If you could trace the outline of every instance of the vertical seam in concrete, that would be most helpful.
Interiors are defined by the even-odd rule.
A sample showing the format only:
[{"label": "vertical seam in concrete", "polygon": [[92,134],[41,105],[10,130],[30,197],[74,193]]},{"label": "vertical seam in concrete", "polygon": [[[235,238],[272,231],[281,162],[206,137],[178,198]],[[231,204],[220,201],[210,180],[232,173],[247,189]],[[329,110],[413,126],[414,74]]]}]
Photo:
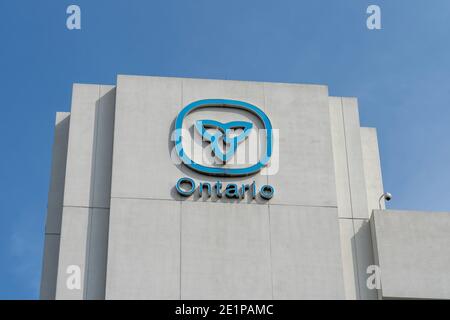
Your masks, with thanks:
[{"label": "vertical seam in concrete", "polygon": [[85,268],[84,273],[85,271],[84,280],[85,286],[83,294],[83,300],[87,300],[88,296],[89,282],[89,274],[90,254],[91,248],[92,226],[92,220],[93,210],[92,208],[88,208],[88,220],[86,245],[87,251],[86,249],[85,264]]},{"label": "vertical seam in concrete", "polygon": [[[56,268],[54,278],[54,285],[51,290],[50,297],[53,301],[56,299],[58,280],[58,275],[60,267],[59,264],[59,260],[61,240],[61,235],[63,214],[64,202],[66,170],[69,137],[70,125],[70,113],[67,113],[65,118],[58,122],[58,112],[55,120],[53,141],[52,148],[51,171],[51,176],[49,181],[47,197],[47,201],[46,216],[44,230],[44,240],[45,242],[48,236],[58,236],[58,247],[56,251]],[[59,232],[47,232],[47,228],[49,220],[49,198],[52,185],[52,181],[55,165],[56,167],[54,156],[56,146],[57,132],[57,126],[62,124],[63,121],[68,121],[68,125],[63,136],[65,136],[64,146],[65,151],[63,164],[64,168],[64,177],[61,188],[62,196],[58,205],[58,212],[60,219],[59,228]],[[44,283],[43,279],[44,279],[46,272],[43,267],[47,262],[44,255],[41,265],[41,274],[40,278],[41,282],[39,288],[39,300],[43,297],[42,287]],[[45,255],[46,243],[44,242],[43,251]],[[53,204],[55,201],[53,198]],[[48,281],[44,284],[48,284]]]},{"label": "vertical seam in concrete", "polygon": [[350,176],[348,150],[347,143],[347,139],[345,123],[344,109],[343,104],[342,97],[340,98],[341,102],[341,108],[342,120],[344,139],[344,145],[346,161],[347,173],[348,184],[350,203],[351,213],[352,219],[353,217],[353,209],[351,184],[350,181],[351,181]]},{"label": "vertical seam in concrete", "polygon": [[[372,248],[373,252],[373,256],[374,260],[373,261],[376,266],[381,270],[380,265],[380,257],[378,253],[378,248],[376,232],[376,225],[375,218],[376,220],[375,210],[372,210],[372,215],[370,219],[369,217],[369,224],[371,235]],[[382,277],[380,277],[380,288],[376,289],[377,297],[378,300],[382,300]]]},{"label": "vertical seam in concrete", "polygon": [[112,174],[114,155],[114,138],[115,128],[116,102],[117,90],[117,86],[113,89],[115,90],[114,99],[114,108],[113,106],[114,113],[112,121],[112,136],[111,151],[110,155],[111,163],[110,182],[109,189],[109,205],[107,211],[107,215],[108,221],[106,229],[106,246],[105,251],[106,249],[105,260],[105,271],[103,289],[103,300],[106,300],[106,293],[107,281],[108,267],[109,245],[110,218],[111,203],[112,179]]},{"label": "vertical seam in concrete", "polygon": [[[271,228],[270,209],[270,204],[268,201],[267,205],[268,211],[268,216],[269,246],[270,269],[271,290],[272,301],[274,298],[274,292],[273,273],[272,252]],[[267,109],[266,105],[267,103],[266,98],[265,87],[265,83],[262,84],[263,92],[263,98],[264,104],[263,109],[265,113]],[[268,186],[269,184],[269,172],[267,169],[266,182]]]},{"label": "vertical seam in concrete", "polygon": [[[265,83],[262,84],[263,94],[263,102],[264,100],[263,109],[264,113],[266,113],[266,102],[265,87]],[[269,172],[267,169],[266,182],[268,185],[269,183]],[[260,145],[258,142],[258,150]],[[258,137],[260,136],[258,132]]]},{"label": "vertical seam in concrete", "polygon": [[271,224],[270,213],[271,215],[270,209],[270,205],[268,204],[268,213],[269,231],[269,248],[270,266],[270,273],[271,285],[271,289],[272,301],[274,298],[274,292],[273,273],[272,254],[272,250],[271,231]]},{"label": "vertical seam in concrete", "polygon": [[182,253],[182,203],[180,200],[179,205],[179,212],[180,218],[179,229],[180,227],[179,236],[179,247],[180,245],[179,252],[179,258],[180,264],[179,262],[180,267],[179,278],[179,298],[181,301],[182,297]]},{"label": "vertical seam in concrete", "polygon": [[91,170],[92,182],[91,180],[92,192],[92,204],[90,199],[89,203],[88,214],[88,226],[87,239],[86,243],[87,249],[85,261],[85,282],[84,299],[88,298],[89,283],[90,255],[91,249],[92,229],[92,224],[94,211],[95,195],[95,179],[97,146],[98,126],[99,119],[100,115],[99,111],[101,102],[101,84],[98,87],[98,106],[97,103],[94,106],[94,117],[95,121],[94,125],[93,150],[92,160],[93,166]]},{"label": "vertical seam in concrete", "polygon": [[[180,207],[179,205],[180,213],[179,211],[180,216],[180,220],[179,227],[180,228],[179,233],[179,247],[180,245],[179,252],[179,263],[180,267],[179,276],[179,298],[181,301],[182,297],[182,201],[179,201]],[[181,86],[180,105],[183,105],[183,98],[184,92],[183,94],[184,86],[184,81],[185,80],[181,79]]]},{"label": "vertical seam in concrete", "polygon": [[[267,111],[266,103],[267,104],[266,98],[265,87],[265,83],[263,83],[263,93],[264,101],[264,105],[263,109],[265,114]],[[268,185],[269,183],[269,170],[267,170],[266,181]],[[273,135],[272,136],[273,138]]]},{"label": "vertical seam in concrete", "polygon": [[350,204],[352,220],[353,239],[354,243],[355,251],[355,258],[356,264],[354,265],[355,267],[357,290],[357,298],[359,299],[361,298],[360,289],[359,279],[358,260],[357,247],[356,240],[356,236],[353,218],[354,217],[353,212],[353,207],[352,192],[350,174],[349,165],[349,161],[347,143],[347,138],[345,124],[344,106],[343,102],[343,98],[341,96],[340,101],[341,99],[341,110],[343,127],[344,139],[344,143],[346,159],[347,170],[348,184],[349,190]]}]

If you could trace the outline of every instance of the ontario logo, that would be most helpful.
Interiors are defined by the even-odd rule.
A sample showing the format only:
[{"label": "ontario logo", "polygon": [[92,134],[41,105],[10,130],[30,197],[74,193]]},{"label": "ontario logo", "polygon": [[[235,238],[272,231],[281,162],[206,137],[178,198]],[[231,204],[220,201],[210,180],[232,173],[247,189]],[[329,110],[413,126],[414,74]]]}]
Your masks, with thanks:
[{"label": "ontario logo", "polygon": [[[241,180],[255,174],[268,175],[277,171],[277,166],[271,166],[271,161],[274,149],[274,134],[278,132],[272,128],[271,122],[265,113],[255,105],[243,101],[224,99],[206,99],[193,102],[184,107],[178,115],[175,121],[173,137],[175,144],[175,153],[183,165],[202,175],[221,177],[234,177]],[[198,185],[199,196],[206,190],[209,197],[214,190],[217,197],[225,196],[231,198],[243,198],[247,192],[255,199],[257,192],[256,182],[249,184],[239,184],[231,183],[225,186],[221,181],[217,181],[213,186],[208,182],[203,182]],[[176,185],[177,192],[184,196],[190,196],[196,191],[196,184],[192,178],[180,178]],[[274,188],[268,185],[264,185],[259,189],[261,197],[265,199],[271,199],[274,193]]]}]

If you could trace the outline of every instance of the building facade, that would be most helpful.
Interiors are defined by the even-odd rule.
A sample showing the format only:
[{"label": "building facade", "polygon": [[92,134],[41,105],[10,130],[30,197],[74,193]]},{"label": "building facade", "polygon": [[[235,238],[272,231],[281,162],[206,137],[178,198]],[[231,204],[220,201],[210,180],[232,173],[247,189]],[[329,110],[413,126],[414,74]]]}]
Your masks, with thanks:
[{"label": "building facade", "polygon": [[[70,113],[58,113],[56,119],[41,288],[41,299],[368,299],[391,298],[450,298],[450,254],[444,250],[450,246],[450,215],[446,213],[399,212],[384,210],[384,202],[378,202],[383,190],[376,129],[360,127],[356,98],[330,97],[326,86],[118,75],[116,86],[74,84]],[[254,163],[248,160],[249,150],[254,150],[245,141],[256,141]],[[220,163],[207,163],[202,152],[206,148],[209,157],[221,159]],[[246,161],[232,163],[241,153]]]}]

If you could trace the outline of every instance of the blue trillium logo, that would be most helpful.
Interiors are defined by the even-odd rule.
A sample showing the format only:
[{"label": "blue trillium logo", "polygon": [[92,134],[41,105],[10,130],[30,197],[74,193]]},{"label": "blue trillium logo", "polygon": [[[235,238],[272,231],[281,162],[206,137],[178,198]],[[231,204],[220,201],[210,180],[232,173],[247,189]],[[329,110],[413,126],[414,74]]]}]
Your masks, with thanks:
[{"label": "blue trillium logo", "polygon": [[[231,159],[235,153],[240,142],[244,141],[251,131],[253,124],[245,121],[236,121],[224,123],[212,120],[198,120],[195,124],[196,129],[204,140],[209,141],[211,144],[212,151],[215,157],[225,163]],[[237,129],[242,129],[243,132],[237,136],[231,137],[231,134]],[[216,133],[212,134],[207,129],[216,129]],[[225,153],[221,150],[225,150]]]},{"label": "blue trillium logo", "polygon": [[[272,126],[270,121],[266,114],[259,108],[249,103],[237,100],[221,99],[206,99],[193,102],[184,107],[178,115],[175,122],[175,148],[179,157],[186,166],[194,170],[203,174],[219,176],[241,176],[253,174],[259,171],[269,163],[272,153],[273,136],[272,135]],[[183,148],[183,136],[182,138],[183,121],[185,117],[195,110],[208,107],[221,107],[229,109],[237,109],[247,111],[256,116],[262,122],[265,132],[265,149],[262,153],[258,162],[245,167],[236,168],[207,166],[192,160],[185,152]],[[195,128],[202,138],[210,143],[214,156],[224,163],[231,159],[236,152],[239,144],[249,136],[253,127],[252,123],[241,121],[234,121],[226,123],[222,123],[214,120],[199,120],[194,123]],[[243,129],[242,133],[236,136],[231,136],[238,129]],[[211,133],[209,129],[216,129],[216,133]]]}]

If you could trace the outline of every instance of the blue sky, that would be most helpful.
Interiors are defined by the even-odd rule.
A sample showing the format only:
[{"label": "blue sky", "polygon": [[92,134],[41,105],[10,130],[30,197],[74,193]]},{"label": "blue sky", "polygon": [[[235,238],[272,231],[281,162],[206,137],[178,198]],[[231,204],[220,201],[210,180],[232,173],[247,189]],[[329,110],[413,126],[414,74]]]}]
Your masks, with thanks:
[{"label": "blue sky", "polygon": [[[362,126],[375,126],[378,130],[385,189],[395,196],[389,208],[446,211],[450,211],[450,0],[421,1],[417,0],[373,1],[355,0],[269,0],[204,0],[186,1],[102,0],[42,1],[2,0],[0,6],[0,142],[2,147],[0,165],[0,299],[38,298],[39,285],[55,111],[69,111],[72,82],[115,84],[116,74],[133,74],[266,81],[328,84],[331,96],[358,96]],[[66,9],[69,4],[78,4],[82,11],[82,31],[66,30]],[[366,9],[370,3],[380,5],[382,14],[382,30],[370,31],[366,28]]]}]

